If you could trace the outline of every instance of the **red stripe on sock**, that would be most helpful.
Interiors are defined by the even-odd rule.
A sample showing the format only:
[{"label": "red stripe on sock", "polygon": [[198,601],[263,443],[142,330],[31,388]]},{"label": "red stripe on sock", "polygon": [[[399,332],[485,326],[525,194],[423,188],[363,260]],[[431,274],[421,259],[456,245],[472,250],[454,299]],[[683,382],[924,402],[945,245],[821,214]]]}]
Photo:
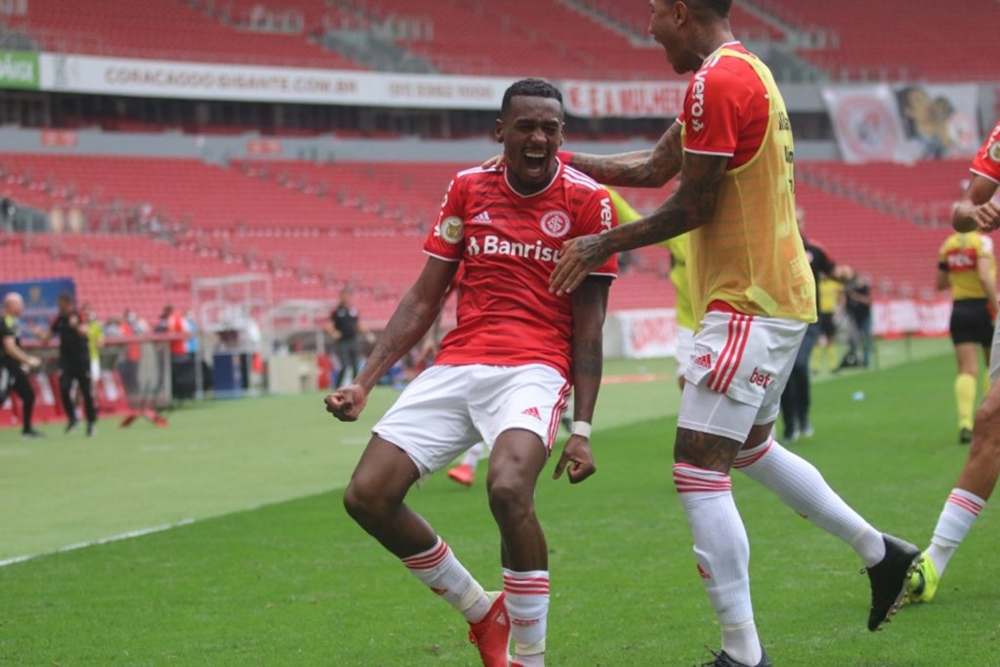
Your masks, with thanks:
[{"label": "red stripe on sock", "polygon": [[754,464],[769,452],[771,446],[774,442],[773,438],[769,438],[765,446],[764,446],[758,451],[751,454],[743,455],[738,456],[734,462],[733,467],[739,469],[747,467]]},{"label": "red stripe on sock", "polygon": [[427,552],[402,559],[403,564],[410,569],[426,570],[435,568],[445,561],[450,553],[450,549],[446,543],[442,540],[438,546]]},{"label": "red stripe on sock", "polygon": [[983,508],[983,506],[971,500],[957,494],[952,493],[948,498],[947,502],[967,511],[977,517]]},{"label": "red stripe on sock", "polygon": [[679,493],[700,492],[726,492],[731,491],[731,478],[727,475],[706,470],[685,464],[675,464],[673,472],[673,479],[675,487]]}]

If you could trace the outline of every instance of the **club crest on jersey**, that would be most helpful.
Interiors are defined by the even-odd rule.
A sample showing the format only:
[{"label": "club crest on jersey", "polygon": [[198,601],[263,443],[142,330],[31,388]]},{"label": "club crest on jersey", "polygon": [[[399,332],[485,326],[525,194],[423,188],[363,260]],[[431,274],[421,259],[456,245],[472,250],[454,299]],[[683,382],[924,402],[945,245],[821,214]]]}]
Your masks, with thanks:
[{"label": "club crest on jersey", "polygon": [[992,143],[988,149],[987,153],[989,157],[992,161],[1000,163],[1000,141],[995,141],[997,142]]},{"label": "club crest on jersey", "polygon": [[443,219],[439,224],[437,230],[437,235],[450,244],[456,244],[463,239],[464,225],[460,217],[450,216]]},{"label": "club crest on jersey", "polygon": [[570,219],[567,213],[560,211],[550,211],[543,215],[540,221],[541,230],[549,236],[557,238],[564,236],[568,233],[571,225]]}]

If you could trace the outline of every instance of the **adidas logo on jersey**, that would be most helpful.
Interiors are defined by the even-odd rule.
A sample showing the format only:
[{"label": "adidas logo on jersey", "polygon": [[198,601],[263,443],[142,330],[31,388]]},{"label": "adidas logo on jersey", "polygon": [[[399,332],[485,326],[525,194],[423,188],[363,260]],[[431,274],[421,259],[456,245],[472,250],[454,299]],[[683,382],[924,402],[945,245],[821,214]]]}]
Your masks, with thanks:
[{"label": "adidas logo on jersey", "polygon": [[488,225],[492,224],[492,221],[489,215],[488,211],[483,211],[472,218],[471,224]]},{"label": "adidas logo on jersey", "polygon": [[709,352],[705,354],[697,357],[693,360],[693,364],[707,369],[712,369],[712,356]]},{"label": "adidas logo on jersey", "polygon": [[540,413],[536,407],[530,407],[523,410],[521,414],[526,415],[532,417],[541,421]]}]

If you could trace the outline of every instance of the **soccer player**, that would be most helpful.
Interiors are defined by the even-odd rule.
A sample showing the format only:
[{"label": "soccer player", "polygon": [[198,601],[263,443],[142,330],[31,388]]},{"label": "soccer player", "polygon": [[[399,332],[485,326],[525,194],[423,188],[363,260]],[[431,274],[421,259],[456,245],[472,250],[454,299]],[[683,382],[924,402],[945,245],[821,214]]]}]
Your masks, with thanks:
[{"label": "soccer player", "polygon": [[975,229],[968,232],[955,232],[947,237],[940,249],[936,283],[937,290],[951,289],[953,305],[949,329],[955,349],[958,373],[954,386],[958,418],[959,444],[968,444],[972,441],[978,370],[978,348],[982,349],[986,365],[990,364],[990,350],[997,307],[996,278],[996,261],[991,238]]},{"label": "soccer player", "polygon": [[33,429],[32,422],[35,394],[24,368],[35,370],[41,367],[41,359],[26,352],[21,346],[19,318],[23,312],[24,305],[22,296],[14,291],[5,295],[3,303],[4,313],[0,321],[0,392],[3,396],[3,403],[6,399],[8,388],[16,393],[22,401],[22,439],[34,439],[44,437],[41,433]]},{"label": "soccer player", "polygon": [[36,335],[45,342],[55,336],[59,336],[59,361],[60,373],[59,384],[62,403],[67,415],[66,433],[70,433],[76,429],[78,424],[72,390],[74,382],[83,399],[86,422],[86,437],[94,436],[97,414],[93,393],[93,387],[91,375],[88,331],[88,324],[76,308],[74,298],[65,292],[57,297],[59,312],[48,331],[37,331]]},{"label": "soccer player", "polygon": [[[536,667],[544,664],[549,578],[546,541],[533,506],[537,477],[549,457],[570,381],[575,391],[574,428],[554,469],[555,479],[566,471],[571,483],[581,482],[596,471],[589,443],[590,427],[601,378],[603,323],[609,285],[618,267],[611,257],[589,274],[572,297],[550,293],[547,281],[564,240],[616,226],[609,193],[590,178],[560,162],[556,155],[563,138],[563,106],[560,92],[545,81],[526,78],[506,89],[494,137],[503,144],[504,164],[493,169],[475,168],[458,173],[449,186],[436,225],[423,246],[429,257],[421,275],[401,301],[356,381],[326,396],[327,410],[343,421],[357,420],[372,387],[385,371],[423,337],[437,317],[450,282],[462,263],[456,327],[445,336],[433,367],[418,375],[378,423],[344,495],[347,512],[420,580],[465,617],[485,667],[507,667],[510,638],[514,644],[513,665]],[[487,594],[431,526],[403,502],[408,490],[420,478],[442,468],[481,438],[491,445],[487,490],[491,510],[500,531],[504,592]]]},{"label": "soccer player", "polygon": [[[908,584],[907,600],[913,602],[928,602],[932,600],[950,559],[969,531],[995,488],[1000,470],[1000,347],[1000,328],[995,328],[990,359],[990,377],[992,386],[976,412],[970,451],[965,465],[940,514],[930,545],[925,551],[919,568]],[[989,233],[1000,227],[1000,205],[992,201],[1000,182],[1000,120],[972,162],[972,178],[962,198],[955,207],[952,222],[955,231]]]},{"label": "soccer player", "polygon": [[783,100],[767,67],[734,39],[728,18],[731,0],[651,0],[651,32],[677,73],[693,72],[680,119],[667,130],[654,149],[606,157],[574,154],[570,164],[607,184],[658,187],[680,172],[680,187],[654,214],[633,224],[566,242],[550,283],[554,294],[571,293],[590,271],[616,252],[644,246],[691,230],[689,266],[693,307],[701,328],[695,337],[695,358],[686,376],[675,443],[674,483],[694,536],[697,565],[722,630],[722,649],[708,667],[771,666],[759,639],[752,608],[748,573],[749,542],[731,492],[730,469],[735,467],[776,493],[792,509],[853,546],[865,565],[873,592],[867,627],[874,632],[899,608],[908,576],[921,554],[914,546],[875,530],[832,490],[814,466],[782,447],[771,435],[781,393],[808,324],[816,319],[815,286],[795,220],[792,163],[792,133]]}]

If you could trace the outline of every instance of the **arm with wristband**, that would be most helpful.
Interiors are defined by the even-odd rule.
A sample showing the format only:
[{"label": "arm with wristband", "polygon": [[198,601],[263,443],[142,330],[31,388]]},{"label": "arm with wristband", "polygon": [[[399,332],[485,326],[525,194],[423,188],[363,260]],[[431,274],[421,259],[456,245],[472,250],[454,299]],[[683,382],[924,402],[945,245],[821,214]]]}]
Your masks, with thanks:
[{"label": "arm with wristband", "polygon": [[593,416],[602,377],[603,355],[603,326],[608,298],[610,279],[593,275],[584,281],[578,290],[573,293],[573,337],[572,346],[573,362],[574,408],[572,434],[566,443],[553,475],[553,479],[558,479],[566,468],[570,483],[577,483],[592,475],[596,470],[589,442]]}]

